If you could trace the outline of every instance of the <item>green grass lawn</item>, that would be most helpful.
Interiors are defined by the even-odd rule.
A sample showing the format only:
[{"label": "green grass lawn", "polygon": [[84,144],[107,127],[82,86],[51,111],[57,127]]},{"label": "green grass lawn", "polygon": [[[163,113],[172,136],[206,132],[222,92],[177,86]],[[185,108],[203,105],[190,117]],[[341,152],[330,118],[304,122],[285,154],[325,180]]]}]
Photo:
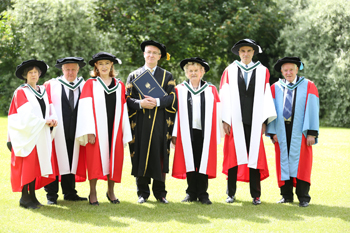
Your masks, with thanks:
[{"label": "green grass lawn", "polygon": [[[130,175],[131,169],[129,154],[126,147],[122,183],[115,185],[116,195],[122,203],[118,205],[111,205],[106,198],[107,182],[98,180],[98,195],[100,206],[91,206],[86,202],[72,202],[64,201],[61,193],[59,193],[58,205],[50,206],[44,206],[37,210],[28,210],[19,207],[20,193],[11,192],[10,175],[10,154],[6,146],[7,132],[7,117],[0,117],[0,232],[350,232],[350,171],[349,167],[350,151],[350,129],[330,128],[321,128],[319,142],[314,148],[314,162],[310,194],[312,198],[309,208],[298,208],[298,201],[291,204],[275,204],[280,198],[275,172],[274,149],[269,139],[265,140],[266,149],[270,173],[270,177],[262,182],[262,204],[258,206],[252,206],[248,184],[239,182],[236,196],[238,200],[232,204],[226,204],[226,177],[221,173],[222,163],[222,142],[218,148],[218,159],[217,178],[209,181],[209,194],[213,204],[208,206],[197,203],[180,203],[185,195],[186,181],[173,178],[168,174],[166,183],[169,205],[157,203],[152,195],[146,204],[137,204],[135,178]],[[89,186],[88,182],[77,184],[78,195],[87,197],[89,193]],[[36,190],[39,201],[46,205],[45,190]]]}]

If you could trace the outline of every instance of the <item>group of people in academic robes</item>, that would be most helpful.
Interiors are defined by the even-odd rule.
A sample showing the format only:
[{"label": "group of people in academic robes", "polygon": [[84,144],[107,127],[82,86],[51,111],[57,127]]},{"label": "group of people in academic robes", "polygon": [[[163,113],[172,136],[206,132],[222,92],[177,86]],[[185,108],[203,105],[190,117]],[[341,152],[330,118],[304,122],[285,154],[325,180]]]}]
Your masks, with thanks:
[{"label": "group of people in academic robes", "polygon": [[[11,180],[13,192],[22,192],[20,207],[36,209],[41,206],[35,195],[35,190],[45,186],[48,204],[57,204],[59,185],[60,181],[65,201],[84,201],[88,198],[78,196],[75,186],[76,182],[85,182],[87,170],[90,187],[88,199],[91,205],[99,206],[96,187],[98,178],[107,181],[106,198],[113,204],[121,203],[114,193],[114,184],[121,182],[125,146],[129,144],[132,167],[131,173],[136,179],[138,203],[143,204],[149,199],[151,182],[154,197],[161,203],[167,204],[165,181],[169,168],[170,144],[175,146],[172,176],[179,179],[186,179],[188,184],[183,202],[199,201],[203,204],[212,204],[208,192],[208,180],[217,177],[217,146],[224,135],[223,164],[222,172],[227,175],[226,203],[233,203],[236,199],[237,181],[249,182],[253,205],[261,204],[261,181],[267,178],[269,174],[262,135],[269,136],[275,145],[277,176],[282,198],[278,203],[293,203],[293,186],[295,186],[300,207],[307,207],[311,199],[309,194],[312,162],[312,147],[317,141],[319,129],[318,113],[319,106],[317,89],[313,82],[297,75],[304,65],[298,57],[285,57],[277,61],[273,68],[285,77],[270,87],[270,74],[268,69],[259,62],[253,62],[253,56],[263,51],[253,39],[239,40],[230,50],[240,57],[226,68],[221,78],[220,96],[215,86],[203,79],[210,68],[209,63],[201,57],[184,58],[179,64],[188,80],[177,85],[171,73],[158,66],[159,59],[170,58],[165,45],[149,39],[140,44],[145,62],[143,66],[130,73],[125,86],[116,76],[115,65],[121,65],[121,60],[106,52],[99,52],[88,62],[91,67],[91,78],[86,81],[77,74],[86,64],[82,57],[67,57],[58,59],[55,66],[62,71],[63,75],[48,81],[42,86],[37,84],[39,78],[43,77],[48,67],[45,62],[34,59],[22,62],[16,69],[16,76],[26,81],[14,93],[8,116],[8,146],[11,151]],[[143,93],[134,82],[146,72],[150,73],[165,95],[153,97]]]}]

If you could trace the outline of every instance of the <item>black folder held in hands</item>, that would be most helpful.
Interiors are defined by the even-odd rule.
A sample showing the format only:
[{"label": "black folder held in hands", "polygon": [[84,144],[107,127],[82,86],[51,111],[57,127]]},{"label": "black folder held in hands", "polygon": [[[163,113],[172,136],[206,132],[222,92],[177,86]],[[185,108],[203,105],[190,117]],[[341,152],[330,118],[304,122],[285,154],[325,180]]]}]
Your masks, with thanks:
[{"label": "black folder held in hands", "polygon": [[145,95],[150,96],[154,98],[159,98],[167,95],[167,94],[159,84],[149,70],[145,70],[145,71],[132,81],[133,84],[141,95],[143,99]]}]

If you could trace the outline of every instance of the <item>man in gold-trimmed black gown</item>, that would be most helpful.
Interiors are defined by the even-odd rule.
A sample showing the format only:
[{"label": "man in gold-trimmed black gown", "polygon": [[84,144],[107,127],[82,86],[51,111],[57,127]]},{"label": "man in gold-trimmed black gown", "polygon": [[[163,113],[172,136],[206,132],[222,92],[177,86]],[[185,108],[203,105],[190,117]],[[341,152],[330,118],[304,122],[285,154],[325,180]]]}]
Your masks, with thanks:
[{"label": "man in gold-trimmed black gown", "polygon": [[[138,201],[141,204],[147,201],[150,194],[149,185],[153,178],[152,191],[156,199],[162,203],[167,204],[165,185],[165,175],[169,170],[169,159],[171,134],[176,110],[175,82],[171,73],[157,66],[160,59],[167,56],[166,47],[160,43],[152,40],[148,40],[141,43],[141,47],[145,61],[145,65],[129,74],[127,81],[127,101],[130,124],[132,129],[133,139],[129,145],[132,164],[132,173],[136,178]],[[149,70],[159,84],[167,94],[160,98],[155,98],[148,96],[141,97],[141,95],[133,84],[132,81],[146,70]]]}]

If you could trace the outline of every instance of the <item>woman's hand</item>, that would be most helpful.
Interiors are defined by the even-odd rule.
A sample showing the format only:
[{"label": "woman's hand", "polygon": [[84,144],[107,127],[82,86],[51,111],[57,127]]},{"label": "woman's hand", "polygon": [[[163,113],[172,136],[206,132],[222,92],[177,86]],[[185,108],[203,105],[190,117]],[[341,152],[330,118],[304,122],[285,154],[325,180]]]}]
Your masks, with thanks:
[{"label": "woman's hand", "polygon": [[58,123],[57,120],[53,119],[48,119],[47,121],[46,119],[46,124],[50,127],[56,127]]},{"label": "woman's hand", "polygon": [[94,143],[95,145],[95,135],[93,134],[88,134],[88,142],[93,145]]}]

